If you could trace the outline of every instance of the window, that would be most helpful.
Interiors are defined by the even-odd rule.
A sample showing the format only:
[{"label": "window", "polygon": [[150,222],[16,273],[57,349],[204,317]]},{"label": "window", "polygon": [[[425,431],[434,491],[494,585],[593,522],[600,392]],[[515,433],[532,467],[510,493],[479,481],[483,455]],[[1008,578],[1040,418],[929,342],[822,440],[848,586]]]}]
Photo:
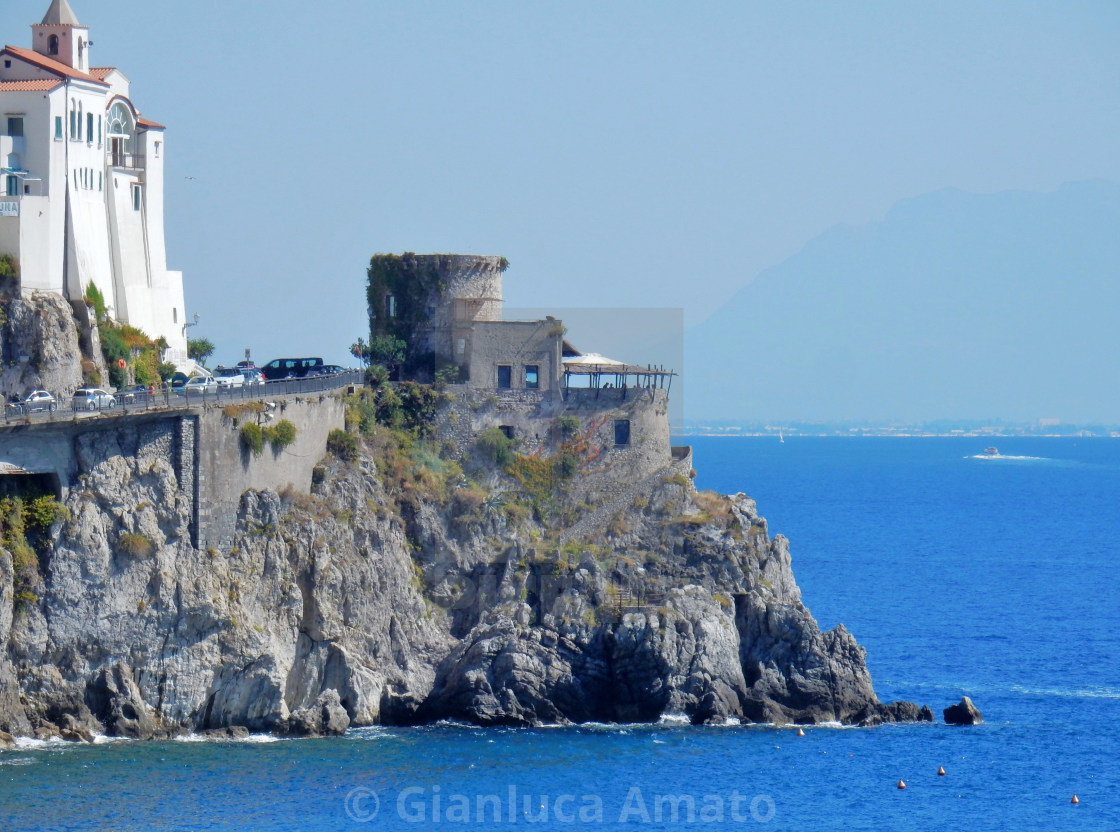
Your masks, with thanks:
[{"label": "window", "polygon": [[504,434],[507,439],[512,440],[514,439],[514,430],[513,426],[507,425],[499,425],[499,430]]},{"label": "window", "polygon": [[387,317],[396,317],[397,309],[395,295],[388,295],[386,299],[386,311]]},{"label": "window", "polygon": [[63,120],[62,116],[55,116],[55,139],[60,140],[64,138],[63,133]]},{"label": "window", "polygon": [[74,139],[76,135],[76,122],[77,114],[73,106],[70,111],[70,138]]},{"label": "window", "polygon": [[17,196],[19,193],[19,178],[13,175],[6,176],[6,192],[7,196]]},{"label": "window", "polygon": [[154,145],[154,154],[155,158],[159,158],[160,156],[161,142],[155,140]]},{"label": "window", "polygon": [[98,190],[101,191],[103,190],[103,172],[98,171]]},{"label": "window", "polygon": [[172,311],[173,313],[173,324],[177,324],[177,308],[173,307]]},{"label": "window", "polygon": [[99,115],[97,122],[97,137],[98,146],[101,146],[102,142],[102,116]]},{"label": "window", "polygon": [[78,106],[77,123],[77,139],[80,141],[82,138],[83,114],[83,108],[80,102]]},{"label": "window", "polygon": [[630,443],[630,420],[615,420],[614,424],[615,430],[615,446],[628,446]]},{"label": "window", "polygon": [[497,386],[501,389],[511,389],[511,366],[507,365],[499,365],[497,368],[498,381]]},{"label": "window", "polygon": [[539,365],[525,365],[525,387],[528,389],[539,389]]},{"label": "window", "polygon": [[135,211],[140,211],[142,199],[141,195],[142,187],[139,185],[134,185],[132,189],[133,205]]},{"label": "window", "polygon": [[130,137],[134,128],[134,121],[128,106],[118,100],[111,107],[107,116],[107,132],[109,136]]},{"label": "window", "polygon": [[94,115],[90,112],[87,116],[87,142],[92,143],[94,138]]},{"label": "window", "polygon": [[48,55],[54,56],[59,54],[59,39],[57,35],[51,34],[48,39]]},{"label": "window", "polygon": [[12,64],[10,59],[5,59],[4,64],[5,69],[10,69]]},{"label": "window", "polygon": [[14,137],[20,137],[24,136],[24,120],[22,116],[9,116],[7,119],[7,135]]}]

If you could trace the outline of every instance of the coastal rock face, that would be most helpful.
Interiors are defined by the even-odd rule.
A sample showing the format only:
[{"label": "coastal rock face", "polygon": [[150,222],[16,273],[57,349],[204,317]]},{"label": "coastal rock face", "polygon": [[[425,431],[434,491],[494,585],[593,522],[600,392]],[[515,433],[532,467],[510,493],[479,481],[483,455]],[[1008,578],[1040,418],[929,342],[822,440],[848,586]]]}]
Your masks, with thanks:
[{"label": "coastal rock face", "polygon": [[[83,384],[83,379],[78,327],[70,303],[59,295],[47,292],[37,292],[26,295],[3,298],[0,326],[0,392],[23,394],[35,388],[47,389],[61,399]],[[100,349],[93,351],[100,358]]]},{"label": "coastal rock face", "polygon": [[302,735],[338,734],[348,726],[454,718],[484,725],[654,720],[671,715],[697,723],[739,720],[784,722],[932,720],[932,713],[907,703],[879,704],[858,643],[842,626],[822,633],[800,598],[785,537],[771,537],[751,498],[700,493],[679,473],[652,476],[591,533],[558,544],[558,533],[593,510],[594,495],[582,495],[578,512],[558,504],[535,513],[452,485],[450,495],[393,473],[394,459],[364,449],[350,462],[327,456],[311,495],[248,491],[242,498],[232,547],[199,551],[190,544],[190,513],[167,455],[125,452],[137,445],[123,428],[79,435],[76,451],[80,472],[41,559],[34,601],[14,599],[11,553],[0,550],[0,731],[83,737],[83,731],[151,739],[186,731],[235,733],[243,729]]},{"label": "coastal rock face", "polygon": [[968,696],[964,696],[960,702],[943,709],[943,715],[945,723],[951,725],[975,725],[983,722],[981,713],[975,706]]}]

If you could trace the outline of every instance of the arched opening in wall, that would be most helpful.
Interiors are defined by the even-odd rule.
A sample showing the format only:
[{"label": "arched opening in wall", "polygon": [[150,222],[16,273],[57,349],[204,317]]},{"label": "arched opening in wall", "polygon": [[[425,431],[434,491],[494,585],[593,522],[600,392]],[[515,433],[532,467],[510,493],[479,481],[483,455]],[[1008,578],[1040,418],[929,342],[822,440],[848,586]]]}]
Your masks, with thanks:
[{"label": "arched opening in wall", "polygon": [[53,56],[57,56],[59,53],[59,36],[51,34],[48,39],[48,55]]},{"label": "arched opening in wall", "polygon": [[27,501],[43,496],[51,496],[60,501],[62,496],[60,477],[54,472],[29,472],[18,466],[5,462],[0,462],[0,499],[9,498],[18,498]]},{"label": "arched opening in wall", "polygon": [[109,140],[111,149],[111,164],[115,167],[127,167],[132,154],[133,135],[135,130],[135,117],[129,106],[122,99],[116,99],[110,107],[106,119],[106,134]]}]

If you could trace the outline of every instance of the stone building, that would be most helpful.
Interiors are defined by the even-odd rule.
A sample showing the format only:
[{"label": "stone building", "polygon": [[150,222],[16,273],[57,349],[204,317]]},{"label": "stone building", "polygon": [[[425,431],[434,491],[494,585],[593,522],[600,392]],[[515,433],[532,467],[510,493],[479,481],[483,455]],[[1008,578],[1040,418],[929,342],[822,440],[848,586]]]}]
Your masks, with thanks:
[{"label": "stone building", "polygon": [[[406,355],[398,373],[401,380],[431,381],[434,377],[450,383],[457,399],[440,433],[453,436],[464,454],[480,433],[495,426],[517,441],[521,450],[530,454],[556,453],[575,432],[595,454],[596,464],[585,467],[585,478],[601,472],[608,479],[647,476],[674,463],[688,471],[683,449],[672,454],[667,411],[668,384],[674,374],[667,370],[631,365],[591,353],[583,354],[565,339],[563,321],[553,317],[527,321],[503,321],[501,276],[508,262],[503,257],[462,255],[374,255],[369,268],[368,297],[372,340],[392,336],[406,343]],[[557,429],[561,415],[577,418],[566,437]]]},{"label": "stone building", "polygon": [[21,290],[59,293],[82,311],[82,300],[91,282],[97,285],[113,319],[140,329],[153,338],[164,337],[170,348],[163,358],[181,364],[187,362],[182,274],[167,269],[164,230],[164,168],[166,150],[164,126],[143,116],[130,97],[130,80],[119,68],[91,66],[89,28],[80,23],[66,0],[53,0],[41,22],[31,26],[31,49],[7,45],[0,54],[0,254],[16,256],[20,263]]}]

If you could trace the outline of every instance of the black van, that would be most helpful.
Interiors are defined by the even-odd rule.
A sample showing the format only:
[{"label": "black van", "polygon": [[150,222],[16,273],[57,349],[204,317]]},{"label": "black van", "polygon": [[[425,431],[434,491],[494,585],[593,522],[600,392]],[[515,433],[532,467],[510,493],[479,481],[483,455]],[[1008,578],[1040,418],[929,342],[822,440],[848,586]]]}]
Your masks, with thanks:
[{"label": "black van", "polygon": [[323,359],[315,357],[307,358],[286,358],[276,359],[266,364],[260,369],[267,381],[279,380],[289,378],[302,378],[308,375],[313,370],[317,371],[323,367]]}]

